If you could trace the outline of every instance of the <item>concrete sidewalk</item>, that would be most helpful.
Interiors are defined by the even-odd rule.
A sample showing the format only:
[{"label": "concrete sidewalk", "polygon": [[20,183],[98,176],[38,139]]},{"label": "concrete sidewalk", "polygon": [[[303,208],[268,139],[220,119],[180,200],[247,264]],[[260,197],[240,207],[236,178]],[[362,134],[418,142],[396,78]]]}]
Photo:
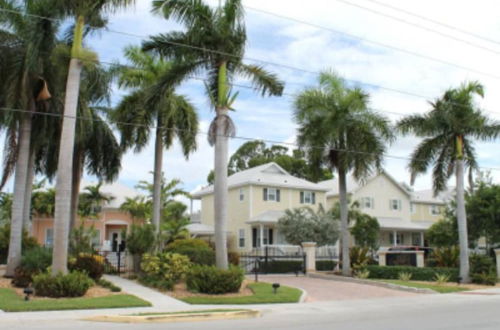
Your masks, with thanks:
[{"label": "concrete sidewalk", "polygon": [[136,282],[117,276],[105,275],[102,277],[121,288],[122,288],[122,292],[128,293],[136,296],[151,303],[153,308],[168,311],[172,310],[189,309],[192,305],[186,303],[159,292],[153,289],[144,286]]}]

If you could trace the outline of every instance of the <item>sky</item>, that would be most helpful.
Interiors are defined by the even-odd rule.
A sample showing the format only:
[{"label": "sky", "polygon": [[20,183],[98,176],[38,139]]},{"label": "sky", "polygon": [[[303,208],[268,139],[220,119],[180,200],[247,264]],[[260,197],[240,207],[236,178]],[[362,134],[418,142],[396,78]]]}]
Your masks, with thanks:
[{"label": "sky", "polygon": [[[443,0],[439,1],[349,0],[281,0],[244,0],[248,43],[245,59],[247,63],[258,64],[275,73],[285,82],[285,95],[281,97],[262,97],[251,90],[241,88],[232,117],[237,127],[237,136],[294,143],[297,128],[292,117],[293,95],[316,84],[317,73],[323,70],[333,70],[348,80],[352,86],[358,86],[370,93],[370,107],[385,115],[394,122],[407,114],[422,113],[430,109],[429,102],[441,96],[447,89],[459,86],[462,81],[479,80],[485,87],[485,97],[476,101],[491,118],[500,120],[500,65],[500,21],[498,17],[500,3],[492,0],[462,1]],[[122,50],[129,45],[138,45],[150,35],[181,29],[180,25],[151,14],[151,0],[137,0],[136,6],[110,16],[108,30],[93,36],[86,41],[87,46],[97,52],[101,61],[126,63]],[[177,143],[172,149],[165,151],[163,170],[168,179],[181,178],[185,190],[192,191],[206,184],[206,178],[213,165],[213,148],[208,145],[205,135],[199,134],[197,150],[186,161]],[[119,181],[132,187],[140,180],[152,180],[153,143],[140,153],[127,152],[123,158]],[[187,96],[196,107],[201,121],[200,130],[206,132],[214,114],[210,109],[202,81],[191,79],[178,88],[178,92]],[[486,168],[497,168],[499,155],[498,142],[478,143],[476,145],[479,165]],[[408,157],[420,140],[413,137],[399,137],[388,149],[389,156]],[[386,158],[384,165],[386,170],[399,181],[409,182],[407,160]],[[398,7],[405,10],[483,37],[479,38],[392,9],[382,4]],[[431,179],[428,174],[418,177],[414,186],[415,190],[431,188]],[[116,88],[111,99],[116,103],[127,93]],[[230,153],[234,152],[245,140],[233,139],[230,143]],[[500,170],[491,170],[494,181],[500,180]],[[215,6],[219,1],[206,1]],[[248,84],[243,79],[235,83]],[[406,24],[400,20],[410,22],[417,26]],[[277,14],[271,16],[261,11]],[[392,19],[379,13],[398,18]]]}]

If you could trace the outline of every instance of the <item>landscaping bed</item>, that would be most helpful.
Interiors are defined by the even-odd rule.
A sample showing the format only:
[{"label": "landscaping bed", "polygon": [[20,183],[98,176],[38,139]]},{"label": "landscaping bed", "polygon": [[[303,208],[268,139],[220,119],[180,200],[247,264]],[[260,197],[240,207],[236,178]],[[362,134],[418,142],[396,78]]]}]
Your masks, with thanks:
[{"label": "landscaping bed", "polygon": [[[490,289],[492,286],[473,284],[460,284],[449,282],[445,283],[441,283],[425,281],[407,281],[391,279],[384,279],[382,280],[375,280],[375,281],[410,287],[424,289],[430,289],[439,293],[450,293],[467,291],[471,290],[486,289]],[[497,287],[500,287],[500,285],[497,284]]]}]

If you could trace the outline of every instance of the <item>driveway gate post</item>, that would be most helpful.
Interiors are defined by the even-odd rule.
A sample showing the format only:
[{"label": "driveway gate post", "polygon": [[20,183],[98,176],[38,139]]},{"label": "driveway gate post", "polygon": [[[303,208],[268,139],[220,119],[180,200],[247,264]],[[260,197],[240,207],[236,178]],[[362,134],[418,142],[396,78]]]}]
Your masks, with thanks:
[{"label": "driveway gate post", "polygon": [[314,242],[303,242],[302,245],[304,252],[306,256],[306,264],[305,266],[306,272],[315,272],[316,270],[316,254],[315,256],[316,248],[316,243]]}]

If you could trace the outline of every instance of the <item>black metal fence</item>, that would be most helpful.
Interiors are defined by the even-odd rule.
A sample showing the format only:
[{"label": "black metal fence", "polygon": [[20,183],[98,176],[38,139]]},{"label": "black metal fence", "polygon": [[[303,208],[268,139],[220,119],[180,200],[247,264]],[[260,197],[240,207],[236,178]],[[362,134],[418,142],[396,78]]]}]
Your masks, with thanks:
[{"label": "black metal fence", "polygon": [[240,254],[240,267],[244,269],[247,274],[260,274],[283,273],[294,273],[297,275],[300,273],[306,273],[306,255],[300,247],[295,251],[284,251],[272,246],[264,246],[266,247],[255,249],[250,252]]},{"label": "black metal fence", "polygon": [[98,254],[104,257],[106,268],[106,272],[111,273],[115,273],[119,274],[124,272],[128,269],[127,266],[127,251],[97,251]]}]

